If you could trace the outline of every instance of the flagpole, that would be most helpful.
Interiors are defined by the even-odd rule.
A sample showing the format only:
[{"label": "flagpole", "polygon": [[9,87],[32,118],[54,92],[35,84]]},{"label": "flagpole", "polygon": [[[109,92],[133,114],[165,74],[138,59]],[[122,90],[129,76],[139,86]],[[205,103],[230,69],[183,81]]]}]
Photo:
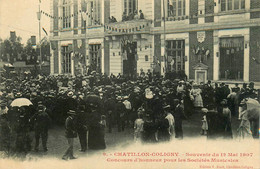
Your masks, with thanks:
[{"label": "flagpole", "polygon": [[39,45],[40,51],[40,56],[39,60],[40,68],[40,72],[41,74],[42,67],[41,63],[42,65],[42,60],[41,45],[41,14],[40,10],[41,8],[40,7],[41,1],[39,0],[39,10],[38,14],[39,26],[39,43],[40,47]]},{"label": "flagpole", "polygon": [[168,69],[167,67],[168,65],[167,66],[168,62],[167,64],[168,60],[166,46],[166,29],[165,16],[166,18],[165,11],[165,0],[163,0],[163,23],[164,27],[163,32],[164,48],[164,75],[166,74]]}]

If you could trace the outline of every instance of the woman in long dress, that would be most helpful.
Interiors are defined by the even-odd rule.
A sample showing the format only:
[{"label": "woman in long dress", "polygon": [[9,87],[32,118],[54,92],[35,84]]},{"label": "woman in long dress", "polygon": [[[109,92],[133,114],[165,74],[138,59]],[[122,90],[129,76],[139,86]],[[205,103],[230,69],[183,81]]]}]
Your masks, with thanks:
[{"label": "woman in long dress", "polygon": [[242,101],[241,103],[242,111],[240,115],[241,121],[240,125],[238,129],[238,136],[240,140],[247,139],[253,139],[252,133],[250,129],[250,122],[248,118],[248,112],[246,103]]},{"label": "woman in long dress", "polygon": [[202,92],[198,85],[199,84],[194,83],[193,86],[193,87],[190,92],[194,99],[193,102],[194,107],[197,108],[202,108],[203,106],[203,102],[201,94]]}]

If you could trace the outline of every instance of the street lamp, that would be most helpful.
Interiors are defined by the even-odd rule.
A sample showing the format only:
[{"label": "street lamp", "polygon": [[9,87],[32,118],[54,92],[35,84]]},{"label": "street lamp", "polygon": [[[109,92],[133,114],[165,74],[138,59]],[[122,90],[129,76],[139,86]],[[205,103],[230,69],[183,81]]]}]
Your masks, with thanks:
[{"label": "street lamp", "polygon": [[41,70],[42,59],[41,50],[41,18],[40,3],[41,3],[39,0],[39,11],[37,13],[37,18],[39,22],[39,43],[40,47],[39,45],[40,49],[40,56],[39,60],[40,66],[40,72]]}]

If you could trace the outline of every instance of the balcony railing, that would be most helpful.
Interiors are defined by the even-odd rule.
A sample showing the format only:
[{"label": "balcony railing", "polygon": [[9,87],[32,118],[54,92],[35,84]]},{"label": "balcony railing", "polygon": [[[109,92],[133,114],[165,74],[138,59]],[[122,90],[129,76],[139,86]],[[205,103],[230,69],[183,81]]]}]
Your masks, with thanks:
[{"label": "balcony railing", "polygon": [[131,34],[142,33],[149,32],[150,30],[151,24],[151,20],[141,19],[137,19],[139,20],[134,20],[121,22],[117,22],[111,23],[104,25],[106,34],[114,34],[112,35],[119,34]]}]

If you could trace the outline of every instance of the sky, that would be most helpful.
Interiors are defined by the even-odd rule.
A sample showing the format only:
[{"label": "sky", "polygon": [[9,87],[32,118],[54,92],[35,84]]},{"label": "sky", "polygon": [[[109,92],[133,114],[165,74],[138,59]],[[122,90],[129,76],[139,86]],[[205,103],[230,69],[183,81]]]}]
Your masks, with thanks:
[{"label": "sky", "polygon": [[[39,0],[0,0],[0,37],[3,41],[4,40],[10,37],[10,31],[16,31],[16,35],[21,37],[23,42],[21,43],[26,44],[27,40],[33,35],[36,36],[37,41],[38,43],[39,27],[39,22],[37,18],[37,14],[36,14],[39,10]],[[50,18],[44,15],[42,15],[41,23],[41,27],[45,27],[44,28],[49,34],[50,28]],[[45,12],[50,13],[50,1],[52,0],[41,0],[41,10]],[[46,34],[41,30],[42,39]]]}]

